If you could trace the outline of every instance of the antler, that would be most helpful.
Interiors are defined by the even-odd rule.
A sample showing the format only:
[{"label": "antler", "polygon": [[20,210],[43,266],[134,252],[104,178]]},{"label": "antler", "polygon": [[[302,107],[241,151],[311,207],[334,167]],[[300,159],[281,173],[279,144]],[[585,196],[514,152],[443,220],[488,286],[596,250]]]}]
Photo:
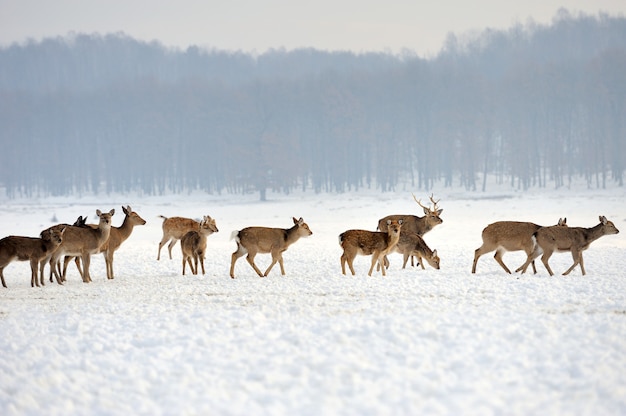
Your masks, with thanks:
[{"label": "antler", "polygon": [[430,194],[432,195],[429,197],[431,202],[433,203],[433,211],[436,211],[437,209],[437,205],[438,203],[441,199],[434,201],[433,196],[434,198],[434,194]]},{"label": "antler", "polygon": [[433,208],[428,207],[421,204],[421,199],[419,200],[416,198],[414,194],[412,194],[413,197],[416,202],[419,206],[432,212],[438,211],[437,210],[437,205],[440,200],[440,199],[436,201],[433,199],[434,195],[435,194],[431,194],[431,195],[429,198],[433,205]]}]

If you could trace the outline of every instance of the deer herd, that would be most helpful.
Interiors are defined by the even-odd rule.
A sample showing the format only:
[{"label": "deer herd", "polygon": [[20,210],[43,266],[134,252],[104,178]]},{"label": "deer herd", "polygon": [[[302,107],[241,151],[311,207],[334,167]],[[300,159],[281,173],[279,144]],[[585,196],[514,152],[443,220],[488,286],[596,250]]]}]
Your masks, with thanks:
[{"label": "deer herd", "polygon": [[[110,225],[116,209],[105,212],[96,209],[99,224],[86,224],[86,218],[79,217],[74,224],[59,224],[43,230],[38,237],[10,236],[0,239],[0,277],[3,287],[7,287],[4,276],[4,268],[13,261],[29,261],[31,269],[31,287],[44,285],[44,267],[50,265],[49,280],[61,284],[65,281],[68,265],[73,258],[83,282],[91,282],[90,265],[92,254],[102,253],[105,260],[107,279],[114,279],[113,262],[114,254],[131,234],[134,226],[147,224],[130,206],[121,207],[125,216],[120,228]],[[527,257],[525,262],[514,271],[524,273],[530,264],[536,274],[535,260],[539,257],[550,275],[555,275],[547,262],[554,252],[570,252],[574,262],[562,275],[567,275],[579,264],[582,275],[586,274],[582,254],[592,242],[603,236],[620,233],[616,226],[604,216],[599,216],[599,224],[591,228],[569,227],[565,218],[559,220],[555,226],[541,226],[530,222],[500,221],[488,225],[482,232],[482,245],[475,251],[471,273],[476,273],[478,259],[484,254],[495,251],[494,259],[507,273],[512,274],[501,258],[506,251],[524,251]],[[372,256],[368,276],[372,275],[375,267],[384,277],[390,264],[387,256],[393,253],[403,254],[403,270],[410,256],[413,267],[415,258],[423,270],[425,261],[434,269],[440,269],[440,259],[436,250],[431,250],[424,240],[424,235],[443,222],[438,204],[431,194],[429,206],[425,206],[413,194],[413,199],[423,210],[425,216],[407,215],[390,215],[378,220],[377,231],[351,229],[339,234],[339,244],[343,252],[340,257],[341,271],[345,275],[347,265],[352,275],[356,275],[353,263],[357,255]],[[303,237],[314,234],[303,219],[293,217],[293,227],[284,229],[254,226],[234,231],[230,237],[236,241],[236,250],[231,254],[230,277],[235,279],[235,264],[244,254],[248,263],[260,277],[266,277],[277,262],[282,275],[286,275],[282,255],[293,244]],[[205,275],[204,262],[208,236],[219,231],[215,219],[205,216],[199,221],[190,218],[161,216],[163,236],[158,245],[157,260],[160,260],[161,249],[168,243],[168,257],[172,260],[172,248],[180,240],[182,255],[182,274],[185,275],[187,265],[194,276],[199,273],[198,266]],[[271,255],[272,261],[264,273],[253,262],[258,253]]]}]

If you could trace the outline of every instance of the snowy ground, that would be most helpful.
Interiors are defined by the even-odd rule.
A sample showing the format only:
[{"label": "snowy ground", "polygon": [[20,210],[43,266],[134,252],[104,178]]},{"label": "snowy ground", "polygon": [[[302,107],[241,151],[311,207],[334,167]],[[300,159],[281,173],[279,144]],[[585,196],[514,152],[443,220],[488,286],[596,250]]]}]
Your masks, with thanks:
[{"label": "snowy ground", "polygon": [[[388,275],[367,277],[369,258],[359,257],[355,263],[357,276],[341,276],[337,234],[351,228],[373,229],[381,216],[394,213],[420,213],[409,192],[330,195],[271,195],[269,202],[259,203],[254,196],[179,196],[170,198],[116,197],[0,201],[0,235],[35,235],[55,222],[72,222],[81,214],[95,222],[95,210],[116,209],[113,225],[122,224],[122,205],[130,204],[148,223],[136,230],[116,254],[116,280],[106,281],[103,257],[92,260],[93,283],[84,284],[72,264],[67,283],[31,289],[28,263],[12,263],[4,271],[9,288],[0,290],[0,415],[83,414],[346,415],[415,414],[478,415],[622,415],[626,414],[626,237],[625,189],[606,191],[569,191],[470,193],[436,190],[445,221],[424,238],[442,256],[442,270],[409,268],[401,270],[401,255],[393,254]],[[623,233],[601,238],[584,253],[587,275],[583,277],[578,267],[570,276],[549,277],[542,264],[537,275],[506,275],[489,253],[480,259],[476,276],[470,273],[474,250],[481,244],[480,233],[489,222],[506,219],[550,225],[567,216],[569,226],[595,226],[599,215],[606,215]],[[291,217],[303,217],[315,234],[298,242],[284,254],[287,276],[281,276],[278,265],[267,278],[259,279],[242,257],[236,265],[236,280],[227,276],[234,246],[230,232],[251,225],[291,227]],[[160,215],[200,218],[207,213],[216,219],[220,232],[208,237],[207,276],[181,276],[181,249],[177,243],[170,261],[164,248],[160,262],[156,258],[161,229]],[[554,254],[550,264],[559,274],[572,264],[570,254]],[[522,253],[507,253],[503,259],[513,269],[524,261]],[[268,265],[269,255],[256,257],[262,271]]]}]

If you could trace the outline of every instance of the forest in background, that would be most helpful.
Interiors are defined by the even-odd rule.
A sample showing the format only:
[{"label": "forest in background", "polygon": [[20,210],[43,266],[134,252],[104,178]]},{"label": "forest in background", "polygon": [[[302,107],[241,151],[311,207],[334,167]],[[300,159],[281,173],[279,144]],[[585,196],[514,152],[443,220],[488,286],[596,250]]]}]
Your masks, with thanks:
[{"label": "forest in background", "polygon": [[516,188],[567,186],[573,180],[585,180],[589,187],[605,188],[610,182],[622,186],[626,157],[626,19],[622,16],[573,14],[561,9],[550,24],[519,23],[506,30],[492,30],[463,34],[449,34],[439,54],[425,59],[408,50],[401,54],[333,52],[310,49],[277,49],[258,54],[191,47],[182,50],[136,40],[123,34],[76,34],[0,47],[0,184],[7,196],[78,195],[85,193],[137,192],[153,195],[201,190],[211,193],[258,193],[262,200],[268,190],[288,193],[296,189],[317,192],[343,192],[369,188],[389,191],[401,186],[427,191],[436,184],[479,191],[488,191],[487,176]]}]

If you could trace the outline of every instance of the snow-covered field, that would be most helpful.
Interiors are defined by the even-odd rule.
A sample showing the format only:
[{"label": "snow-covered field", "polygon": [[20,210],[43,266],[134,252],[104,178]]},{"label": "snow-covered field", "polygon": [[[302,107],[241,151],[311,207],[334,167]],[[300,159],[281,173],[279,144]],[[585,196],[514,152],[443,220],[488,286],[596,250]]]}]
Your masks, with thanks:
[{"label": "snow-covered field", "polygon": [[[95,222],[95,210],[117,209],[112,223],[118,227],[124,217],[120,206],[130,204],[148,223],[136,229],[115,256],[116,279],[106,280],[103,256],[92,259],[92,283],[83,284],[73,264],[66,284],[31,288],[28,263],[11,263],[4,271],[8,289],[0,288],[0,415],[119,415],[123,414],[318,415],[442,414],[447,415],[626,415],[626,231],[625,189],[471,193],[435,190],[435,198],[441,198],[444,222],[424,237],[442,258],[441,270],[401,267],[401,256],[393,253],[388,275],[367,277],[369,258],[359,256],[355,262],[357,276],[342,276],[337,234],[351,228],[374,229],[380,217],[394,213],[421,213],[408,190],[389,193],[270,195],[268,202],[258,202],[256,196],[198,195],[153,198],[120,196],[0,201],[0,235],[35,235],[56,222],[72,222],[81,214]],[[549,263],[559,275],[551,278],[539,261],[537,275],[506,275],[489,253],[480,259],[476,275],[470,274],[474,250],[481,245],[481,230],[490,222],[507,219],[550,225],[567,216],[569,226],[595,226],[599,215],[606,215],[623,233],[600,238],[584,254],[587,275],[582,277],[579,267],[568,276],[559,276],[573,262],[569,254],[555,254]],[[297,242],[285,254],[286,277],[276,265],[268,278],[259,279],[243,258],[236,263],[236,280],[227,276],[234,247],[230,232],[251,225],[290,228],[293,217],[304,217],[314,234]],[[161,261],[156,260],[162,225],[158,215],[199,218],[208,214],[216,219],[220,232],[209,237],[206,276],[182,276],[180,244],[176,244],[171,261],[163,248]],[[525,261],[522,252],[503,256],[511,269]],[[256,262],[263,271],[268,264],[269,255],[259,255]],[[416,194],[427,202],[428,194]]]}]

